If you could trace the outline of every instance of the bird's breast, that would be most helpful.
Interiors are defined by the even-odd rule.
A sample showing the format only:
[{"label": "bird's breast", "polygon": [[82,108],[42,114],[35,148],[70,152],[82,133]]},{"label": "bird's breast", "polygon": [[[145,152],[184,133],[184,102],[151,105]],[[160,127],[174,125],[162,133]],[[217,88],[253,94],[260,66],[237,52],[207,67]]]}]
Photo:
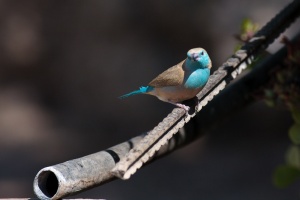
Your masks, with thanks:
[{"label": "bird's breast", "polygon": [[190,73],[187,73],[186,77],[185,75],[184,86],[185,87],[190,89],[194,89],[204,87],[204,86],[207,82],[210,74],[210,70],[207,68],[203,69],[198,69]]}]

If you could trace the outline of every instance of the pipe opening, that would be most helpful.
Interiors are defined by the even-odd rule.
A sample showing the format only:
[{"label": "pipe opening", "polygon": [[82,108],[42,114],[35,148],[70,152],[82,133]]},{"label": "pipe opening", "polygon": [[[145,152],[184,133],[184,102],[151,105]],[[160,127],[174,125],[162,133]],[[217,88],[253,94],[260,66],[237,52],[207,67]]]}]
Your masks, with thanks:
[{"label": "pipe opening", "polygon": [[52,171],[44,171],[40,173],[38,179],[38,185],[40,189],[44,194],[46,196],[50,198],[54,196],[55,195],[57,191],[59,186],[57,177],[56,176]]}]

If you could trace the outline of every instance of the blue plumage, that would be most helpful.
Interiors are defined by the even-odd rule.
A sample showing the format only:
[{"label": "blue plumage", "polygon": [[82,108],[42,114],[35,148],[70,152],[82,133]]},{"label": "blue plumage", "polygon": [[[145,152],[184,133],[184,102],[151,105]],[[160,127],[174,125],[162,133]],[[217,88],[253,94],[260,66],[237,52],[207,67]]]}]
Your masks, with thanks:
[{"label": "blue plumage", "polygon": [[146,93],[152,91],[154,88],[150,86],[143,86],[138,89],[140,90],[136,90],[124,95],[123,95],[118,98],[122,99],[127,98],[127,97],[135,95],[140,94]]},{"label": "blue plumage", "polygon": [[186,110],[189,110],[189,107],[179,103],[185,100],[190,99],[196,96],[200,92],[207,82],[210,75],[211,61],[206,51],[202,48],[195,48],[187,51],[187,58],[183,61],[176,65],[168,69],[159,75],[154,79],[146,86],[134,91],[119,97],[121,99],[134,95],[139,94],[149,94],[155,96],[161,100],[167,102],[171,103]]},{"label": "blue plumage", "polygon": [[204,87],[207,82],[210,75],[210,69],[206,68],[202,69],[198,69],[196,70],[188,76],[184,84],[185,87],[188,88],[195,89],[199,88]]}]

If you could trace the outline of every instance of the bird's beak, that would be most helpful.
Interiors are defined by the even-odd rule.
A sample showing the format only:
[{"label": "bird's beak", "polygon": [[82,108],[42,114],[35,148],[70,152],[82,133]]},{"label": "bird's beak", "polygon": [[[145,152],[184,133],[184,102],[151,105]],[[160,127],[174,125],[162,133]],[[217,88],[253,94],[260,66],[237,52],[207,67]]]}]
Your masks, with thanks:
[{"label": "bird's beak", "polygon": [[193,53],[192,55],[192,59],[193,61],[197,61],[197,60],[199,57],[200,56],[196,53]]}]

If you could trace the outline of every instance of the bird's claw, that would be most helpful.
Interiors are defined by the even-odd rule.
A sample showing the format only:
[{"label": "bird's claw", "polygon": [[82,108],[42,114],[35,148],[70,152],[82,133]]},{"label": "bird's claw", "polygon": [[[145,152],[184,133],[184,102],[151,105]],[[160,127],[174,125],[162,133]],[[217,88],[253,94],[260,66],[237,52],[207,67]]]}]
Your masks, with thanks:
[{"label": "bird's claw", "polygon": [[190,107],[183,104],[177,103],[174,105],[179,106],[177,107],[184,109],[187,113],[190,109]]}]

